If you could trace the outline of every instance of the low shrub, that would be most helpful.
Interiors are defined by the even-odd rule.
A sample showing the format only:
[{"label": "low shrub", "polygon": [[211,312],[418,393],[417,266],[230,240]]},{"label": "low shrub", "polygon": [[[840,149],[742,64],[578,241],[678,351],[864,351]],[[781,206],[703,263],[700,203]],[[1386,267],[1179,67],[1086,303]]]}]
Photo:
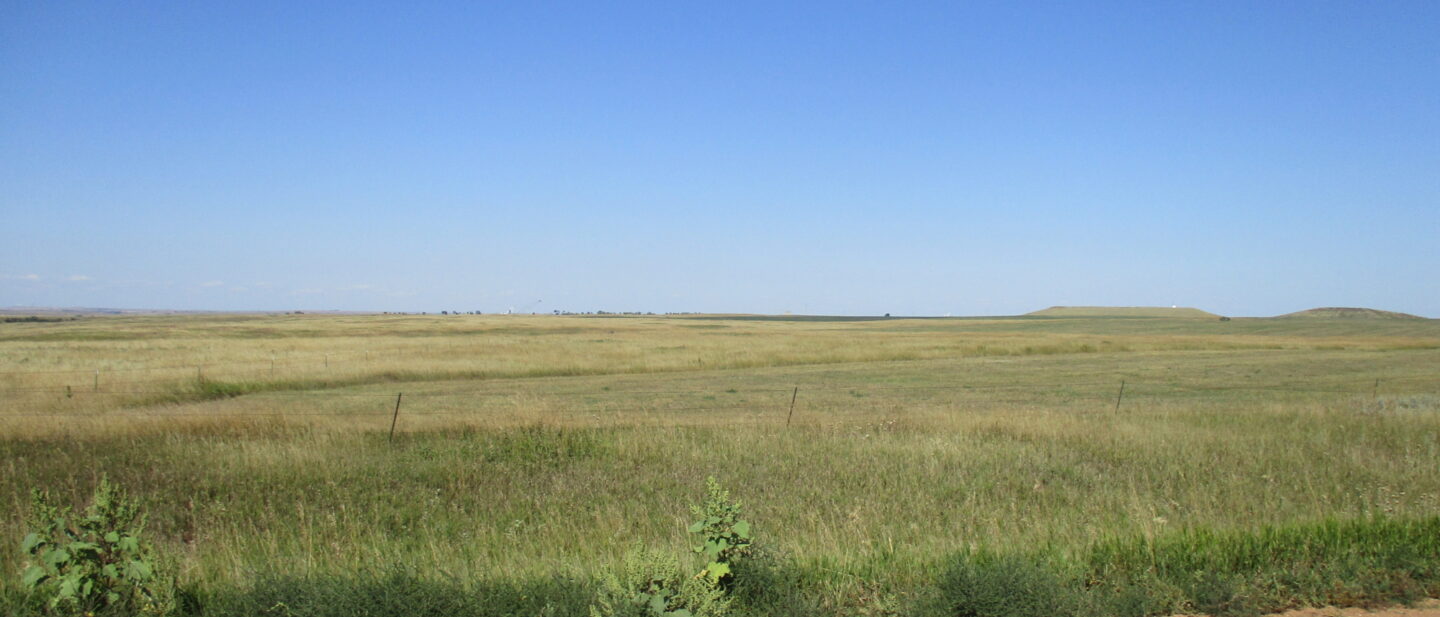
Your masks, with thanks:
[{"label": "low shrub", "polygon": [[47,492],[32,492],[32,531],[22,541],[21,549],[31,559],[21,578],[21,587],[43,600],[44,610],[58,614],[93,615],[165,615],[172,611],[175,602],[173,581],[161,571],[151,546],[142,538],[146,516],[121,490],[102,477],[84,513],[78,516],[71,507],[52,504]]},{"label": "low shrub", "polygon": [[710,576],[688,574],[672,559],[648,549],[638,548],[625,556],[620,572],[609,573],[602,578],[596,602],[590,609],[590,617],[717,617],[727,614],[730,603],[724,592]]}]

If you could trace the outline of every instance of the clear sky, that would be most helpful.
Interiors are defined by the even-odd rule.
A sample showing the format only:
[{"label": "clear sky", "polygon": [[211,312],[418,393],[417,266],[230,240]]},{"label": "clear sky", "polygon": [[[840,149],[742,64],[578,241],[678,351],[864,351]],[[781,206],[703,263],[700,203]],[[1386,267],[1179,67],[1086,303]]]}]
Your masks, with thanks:
[{"label": "clear sky", "polygon": [[1440,2],[1274,2],[600,3],[21,2],[0,0],[0,305],[248,310],[674,311],[857,314],[1013,314],[1055,305],[1182,305],[1235,315],[1269,315],[1320,306],[1361,306],[1440,316]]}]

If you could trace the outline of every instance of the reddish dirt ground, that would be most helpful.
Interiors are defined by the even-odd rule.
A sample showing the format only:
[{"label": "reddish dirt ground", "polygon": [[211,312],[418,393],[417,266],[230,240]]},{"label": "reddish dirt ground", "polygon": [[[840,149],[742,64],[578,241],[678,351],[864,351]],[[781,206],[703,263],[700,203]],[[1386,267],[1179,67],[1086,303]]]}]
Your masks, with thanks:
[{"label": "reddish dirt ground", "polygon": [[1342,609],[1331,607],[1312,609],[1304,609],[1289,611],[1278,617],[1440,617],[1440,601],[1434,600],[1429,600],[1408,608],[1404,607],[1387,608],[1371,610],[1355,608]]},{"label": "reddish dirt ground", "polygon": [[1286,612],[1270,617],[1440,617],[1440,600],[1431,599],[1419,603],[1412,607],[1398,607],[1375,609],[1325,607],[1321,608],[1299,609]]},{"label": "reddish dirt ground", "polygon": [[[1411,607],[1398,607],[1371,609],[1357,608],[1342,608],[1330,607],[1298,609],[1276,614],[1272,614],[1264,617],[1440,617],[1440,599],[1430,599],[1418,603]],[[1199,615],[1177,615],[1173,617],[1206,617]]]}]

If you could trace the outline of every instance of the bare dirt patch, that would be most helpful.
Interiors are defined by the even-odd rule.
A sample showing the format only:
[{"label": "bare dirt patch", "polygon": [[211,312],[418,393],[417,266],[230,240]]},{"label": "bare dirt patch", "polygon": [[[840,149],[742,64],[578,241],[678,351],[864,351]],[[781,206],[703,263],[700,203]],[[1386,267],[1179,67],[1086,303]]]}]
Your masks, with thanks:
[{"label": "bare dirt patch", "polygon": [[1440,600],[1431,599],[1418,603],[1412,607],[1396,607],[1375,609],[1326,607],[1291,610],[1272,617],[1440,617]]},{"label": "bare dirt patch", "polygon": [[[1331,606],[1290,610],[1285,612],[1266,615],[1263,617],[1440,617],[1440,599],[1427,599],[1409,607],[1404,606],[1370,609],[1354,607],[1348,608],[1340,608]],[[1203,615],[1176,615],[1175,617],[1208,617]]]}]

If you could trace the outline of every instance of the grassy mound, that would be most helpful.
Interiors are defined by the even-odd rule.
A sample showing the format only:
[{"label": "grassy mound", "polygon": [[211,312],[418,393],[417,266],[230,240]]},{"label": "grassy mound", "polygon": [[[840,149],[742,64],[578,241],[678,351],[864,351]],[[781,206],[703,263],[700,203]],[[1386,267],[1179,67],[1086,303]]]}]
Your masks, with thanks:
[{"label": "grassy mound", "polygon": [[1119,317],[1132,318],[1141,317],[1152,318],[1157,317],[1218,319],[1219,315],[1198,309],[1186,307],[1114,307],[1092,306],[1054,306],[1049,308],[1029,313],[1025,316],[1040,317]]},{"label": "grassy mound", "polygon": [[1404,313],[1365,308],[1335,307],[1321,307],[1278,316],[1284,318],[1314,318],[1337,319],[1378,319],[1395,320],[1399,319],[1408,320],[1425,318],[1415,315]]}]

